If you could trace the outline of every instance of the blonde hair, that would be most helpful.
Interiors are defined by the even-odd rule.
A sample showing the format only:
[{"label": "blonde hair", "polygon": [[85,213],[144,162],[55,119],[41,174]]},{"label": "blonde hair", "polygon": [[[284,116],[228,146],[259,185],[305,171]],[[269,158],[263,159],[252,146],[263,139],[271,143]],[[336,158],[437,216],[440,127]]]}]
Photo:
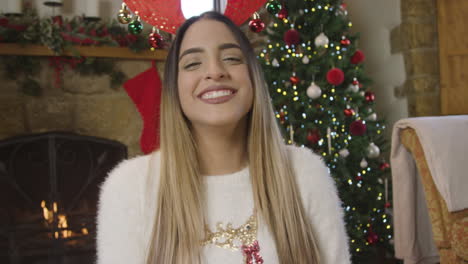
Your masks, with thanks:
[{"label": "blonde hair", "polygon": [[[201,19],[210,19],[224,23],[231,31],[239,43],[246,58],[254,93],[253,105],[248,117],[248,127],[247,152],[256,212],[263,219],[274,238],[280,263],[311,264],[319,264],[319,253],[310,222],[303,206],[286,145],[284,144],[274,116],[267,87],[263,78],[263,74],[249,41],[236,25],[224,16],[215,12],[207,12],[198,17],[189,18],[179,29],[167,56],[163,85],[160,126],[160,151],[161,161],[159,185],[157,197],[148,197],[148,199],[157,199],[156,214],[147,254],[146,264],[167,263],[173,264],[188,263],[200,263],[201,242],[204,238],[205,223],[203,214],[204,194],[205,189],[199,171],[199,161],[197,155],[197,146],[191,132],[190,121],[184,116],[180,103],[177,85],[178,59],[181,43],[185,33],[192,24]],[[148,184],[148,189],[154,185]],[[155,169],[150,167],[150,172]]]}]

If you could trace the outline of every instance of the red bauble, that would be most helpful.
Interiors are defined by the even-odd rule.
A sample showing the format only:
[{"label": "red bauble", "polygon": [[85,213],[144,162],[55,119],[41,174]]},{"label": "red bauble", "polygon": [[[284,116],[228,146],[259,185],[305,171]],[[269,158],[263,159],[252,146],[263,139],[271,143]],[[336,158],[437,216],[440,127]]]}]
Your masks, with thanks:
[{"label": "red bauble", "polygon": [[296,45],[300,43],[300,35],[298,31],[294,29],[289,29],[284,33],[283,38],[284,42],[289,46],[294,45]]},{"label": "red bauble", "polygon": [[352,109],[345,109],[344,112],[345,116],[349,117],[350,116],[354,115],[355,113],[356,112]]},{"label": "red bauble", "polygon": [[362,51],[358,50],[353,54],[353,56],[351,58],[351,63],[354,64],[358,64],[364,61],[365,57],[364,53]]},{"label": "red bauble", "polygon": [[361,176],[356,176],[356,178],[354,178],[358,181],[360,181],[364,178]]},{"label": "red bauble", "polygon": [[339,42],[344,46],[349,46],[351,43],[352,42],[348,39],[343,39]]},{"label": "red bauble", "polygon": [[264,22],[260,19],[253,19],[249,22],[249,26],[250,30],[256,33],[258,33],[262,31],[265,27],[265,26]]},{"label": "red bauble", "polygon": [[351,83],[354,85],[359,85],[359,81],[355,80]]},{"label": "red bauble", "polygon": [[385,162],[381,164],[379,168],[380,168],[380,170],[384,171],[385,170],[389,168],[390,168],[390,164],[386,162]]},{"label": "red bauble", "polygon": [[288,13],[287,9],[283,6],[283,7],[277,15],[279,19],[284,19],[288,17]]},{"label": "red bauble", "polygon": [[344,74],[342,70],[338,68],[331,68],[327,73],[327,77],[326,75],[327,81],[331,84],[335,85],[340,85],[344,80]]},{"label": "red bauble", "polygon": [[384,208],[390,208],[391,207],[391,203],[390,202],[386,202],[384,206],[386,207]]},{"label": "red bauble", "polygon": [[378,242],[378,235],[374,232],[371,230],[370,230],[367,235],[366,239],[369,244],[374,244]]},{"label": "red bauble", "polygon": [[316,129],[309,131],[307,135],[307,139],[310,143],[315,144],[317,144],[320,139],[320,135],[318,130]]},{"label": "red bauble", "polygon": [[297,85],[295,84],[299,83],[300,79],[296,76],[292,76],[291,75],[290,80],[293,85]]},{"label": "red bauble", "polygon": [[367,129],[365,124],[360,120],[356,120],[350,124],[350,133],[354,136],[360,136],[364,135]]},{"label": "red bauble", "polygon": [[149,45],[153,48],[162,48],[163,40],[162,36],[160,34],[156,33],[151,33],[150,32],[148,42],[149,40]]},{"label": "red bauble", "polygon": [[366,92],[365,93],[365,100],[368,102],[373,102],[375,100],[375,96],[373,92],[368,91]]}]

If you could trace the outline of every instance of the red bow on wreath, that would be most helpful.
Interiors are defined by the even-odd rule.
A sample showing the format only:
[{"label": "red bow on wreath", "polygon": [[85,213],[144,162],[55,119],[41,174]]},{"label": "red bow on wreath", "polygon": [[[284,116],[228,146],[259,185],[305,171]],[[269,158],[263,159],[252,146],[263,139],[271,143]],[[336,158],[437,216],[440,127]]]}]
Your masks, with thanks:
[{"label": "red bow on wreath", "polygon": [[[123,0],[132,12],[137,12],[141,19],[161,30],[174,34],[179,26],[186,20],[182,13],[180,0]],[[244,22],[267,1],[265,0],[228,0],[224,14],[232,20],[235,24],[239,26]]]}]

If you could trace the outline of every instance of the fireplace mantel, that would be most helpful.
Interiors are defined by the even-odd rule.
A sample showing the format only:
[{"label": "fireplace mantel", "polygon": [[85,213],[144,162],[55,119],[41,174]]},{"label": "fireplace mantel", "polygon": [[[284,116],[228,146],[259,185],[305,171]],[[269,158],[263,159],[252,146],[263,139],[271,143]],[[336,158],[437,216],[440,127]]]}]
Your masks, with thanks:
[{"label": "fireplace mantel", "polygon": [[[87,57],[98,57],[117,58],[126,59],[149,60],[153,60],[164,61],[167,55],[167,50],[157,50],[153,51],[147,50],[136,53],[125,47],[111,47],[107,46],[103,47],[93,46],[76,46],[75,48],[80,55]],[[34,56],[56,56],[48,47],[40,45],[24,45],[13,43],[0,43],[0,55]],[[73,56],[77,55],[70,50],[65,50],[61,56]]]}]

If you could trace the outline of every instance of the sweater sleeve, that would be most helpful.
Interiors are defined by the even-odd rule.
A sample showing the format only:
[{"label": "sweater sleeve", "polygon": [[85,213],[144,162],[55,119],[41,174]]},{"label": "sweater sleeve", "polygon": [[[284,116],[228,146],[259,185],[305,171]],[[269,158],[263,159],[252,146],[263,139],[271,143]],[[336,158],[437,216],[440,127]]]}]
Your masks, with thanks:
[{"label": "sweater sleeve", "polygon": [[139,192],[136,177],[139,173],[136,169],[136,159],[121,162],[118,166],[111,171],[102,186],[99,198],[97,220],[97,264],[113,264],[144,263],[144,247],[139,228],[140,221]]},{"label": "sweater sleeve", "polygon": [[323,264],[346,264],[350,263],[349,242],[345,227],[344,216],[342,205],[338,195],[334,180],[329,173],[328,168],[320,157],[307,148],[302,148],[294,147],[295,155],[292,156],[295,170],[298,177],[298,183],[305,209],[309,217],[320,252],[321,258]]}]

